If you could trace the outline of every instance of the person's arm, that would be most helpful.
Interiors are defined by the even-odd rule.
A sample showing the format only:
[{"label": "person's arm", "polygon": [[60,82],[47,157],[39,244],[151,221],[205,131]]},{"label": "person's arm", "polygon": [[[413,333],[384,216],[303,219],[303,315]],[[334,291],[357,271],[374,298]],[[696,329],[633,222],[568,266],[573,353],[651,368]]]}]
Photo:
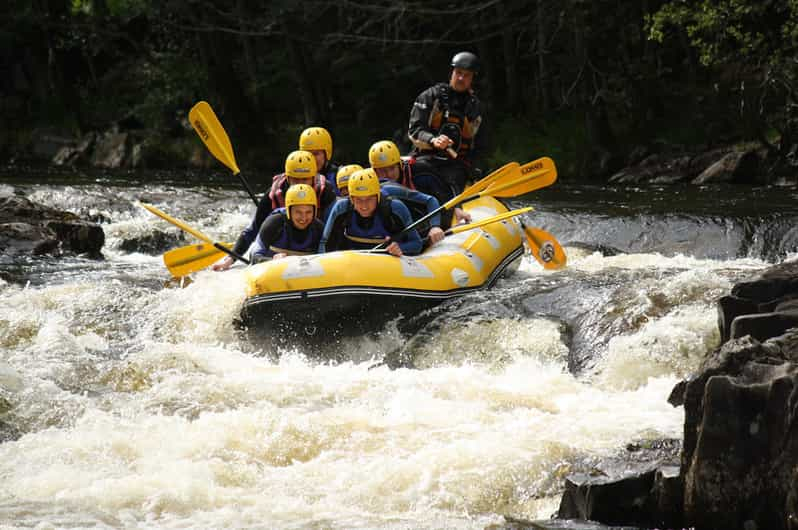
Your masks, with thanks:
[{"label": "person's arm", "polygon": [[[424,204],[427,214],[431,213],[440,207],[439,201],[433,196],[419,191],[413,190],[397,184],[387,183],[382,186],[383,193],[389,197],[418,204]],[[441,218],[439,212],[428,220],[430,227],[441,227]]]},{"label": "person's arm", "polygon": [[[417,231],[413,229],[404,234],[402,238],[396,242],[404,255],[416,255],[420,253],[423,247],[423,243]],[[392,214],[396,216],[401,222],[403,228],[408,226],[413,222],[409,211],[406,206],[399,201],[392,201],[391,206]]]},{"label": "person's arm", "polygon": [[334,203],[327,218],[319,245],[318,253],[323,253],[330,251],[338,250],[340,238],[335,226],[336,220],[347,212],[348,200],[342,200]]},{"label": "person's arm", "polygon": [[[232,250],[237,254],[243,256],[248,252],[250,247],[257,236],[260,227],[264,220],[268,217],[272,210],[272,204],[267,192],[261,198],[259,202],[255,213],[250,223],[238,236]],[[228,269],[234,264],[235,259],[230,256],[227,256],[212,266],[213,271],[223,271]]]},{"label": "person's arm", "polygon": [[285,227],[285,216],[276,214],[270,216],[263,222],[255,239],[255,243],[252,248],[252,256],[253,262],[259,262],[273,257],[274,253],[269,247],[280,238]]},{"label": "person's arm", "polygon": [[338,198],[333,189],[329,186],[325,186],[319,201],[320,202],[321,214],[319,218],[322,223],[326,222],[331,213],[333,206],[337,203]]},{"label": "person's arm", "polygon": [[436,132],[431,130],[429,123],[432,110],[435,103],[435,87],[433,86],[419,94],[415,101],[411,110],[408,128],[408,136],[415,147],[421,150],[433,150],[432,141],[436,137]]},{"label": "person's arm", "polygon": [[475,108],[473,112],[473,117],[469,118],[475,126],[475,134],[473,140],[472,148],[469,153],[469,157],[472,165],[472,171],[479,166],[483,154],[489,152],[490,146],[490,132],[486,126],[484,116],[482,113],[483,108],[479,100],[475,100]]},{"label": "person's arm", "polygon": [[233,251],[240,255],[244,255],[248,251],[250,246],[257,236],[260,228],[262,224],[267,218],[272,211],[272,205],[271,200],[266,193],[261,199],[254,215],[250,223],[241,233],[236,241]]}]

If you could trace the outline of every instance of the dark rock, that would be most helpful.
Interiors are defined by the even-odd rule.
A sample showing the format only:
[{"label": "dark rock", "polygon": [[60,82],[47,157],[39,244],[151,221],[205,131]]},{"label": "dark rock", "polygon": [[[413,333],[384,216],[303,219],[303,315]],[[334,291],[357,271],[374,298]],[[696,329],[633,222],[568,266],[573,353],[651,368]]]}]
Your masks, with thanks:
[{"label": "dark rock", "polygon": [[57,210],[46,206],[35,204],[25,197],[4,193],[0,198],[0,250],[9,255],[30,255],[57,254],[63,251],[84,254],[98,258],[105,239],[104,232],[99,225],[82,220],[74,214]]},{"label": "dark rock", "polygon": [[[718,349],[708,354],[694,374],[674,387],[667,401],[675,406],[684,405],[685,415],[680,466],[660,465],[619,478],[582,476],[568,479],[558,516],[585,518],[608,524],[628,524],[660,528],[759,529],[798,530],[798,263],[792,262],[771,267],[756,280],[737,284],[730,295],[719,299],[719,326],[724,337],[731,336]],[[637,443],[627,447],[631,459],[641,448]]]},{"label": "dark rock", "polygon": [[37,255],[57,253],[60,248],[60,242],[55,238],[55,234],[51,231],[42,226],[33,225],[28,223],[17,222],[15,223],[0,223],[0,252],[9,255],[17,255],[22,254]]},{"label": "dark rock", "polygon": [[563,519],[587,519],[611,525],[653,526],[652,516],[655,506],[650,495],[654,484],[656,469],[649,469],[643,472],[632,474],[619,478],[593,477],[585,475],[573,475],[567,478],[565,489],[557,517]]},{"label": "dark rock", "polygon": [[749,183],[753,182],[759,167],[760,160],[758,154],[753,150],[748,150],[744,151],[737,151],[729,153],[707,168],[691,182],[694,184],[704,184],[712,182],[745,183]]},{"label": "dark rock", "polygon": [[111,130],[100,136],[97,140],[95,148],[91,158],[91,164],[96,167],[111,168],[121,168],[126,161],[128,154],[128,133]]},{"label": "dark rock", "polygon": [[736,317],[747,314],[755,313],[759,310],[757,303],[746,298],[732,295],[728,295],[721,297],[718,301],[718,325],[720,332],[722,343],[730,339],[732,323]]},{"label": "dark rock", "polygon": [[32,132],[32,144],[31,148],[32,154],[36,157],[48,160],[52,159],[62,148],[70,146],[74,144],[74,140],[67,132],[50,128],[46,129],[39,129]]},{"label": "dark rock", "polygon": [[732,339],[744,336],[749,335],[758,340],[763,341],[782,334],[791,328],[798,327],[798,312],[792,313],[773,312],[771,313],[742,315],[735,318],[732,323],[730,335]]},{"label": "dark rock", "polygon": [[154,255],[159,254],[174,247],[186,244],[185,238],[182,232],[167,232],[156,230],[153,233],[138,237],[126,239],[121,243],[120,249],[127,252],[139,252]]},{"label": "dark rock", "polygon": [[687,385],[685,404],[685,430],[681,472],[684,482],[685,524],[703,528],[740,528],[754,524],[759,528],[783,528],[788,515],[784,510],[789,494],[796,486],[789,476],[798,463],[798,429],[795,406],[798,384],[798,330],[792,330],[783,336],[761,343],[749,337],[729,341],[705,360],[699,373]]},{"label": "dark rock", "polygon": [[62,147],[52,159],[53,164],[58,165],[75,165],[86,162],[90,159],[90,154],[96,139],[96,133],[92,132],[87,134],[75,144]]},{"label": "dark rock", "polygon": [[505,516],[505,522],[502,524],[496,524],[485,527],[485,530],[636,530],[632,527],[619,527],[615,526],[611,527],[595,522],[575,519],[561,519],[539,520],[531,521]]}]

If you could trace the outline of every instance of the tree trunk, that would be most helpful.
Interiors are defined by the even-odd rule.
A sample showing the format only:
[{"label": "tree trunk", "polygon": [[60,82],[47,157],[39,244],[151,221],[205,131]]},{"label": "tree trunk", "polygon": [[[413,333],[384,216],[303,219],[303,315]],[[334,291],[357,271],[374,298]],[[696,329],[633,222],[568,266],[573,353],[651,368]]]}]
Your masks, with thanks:
[{"label": "tree trunk", "polygon": [[[502,40],[502,47],[504,62],[504,67],[505,81],[507,89],[506,96],[506,103],[509,110],[512,115],[520,114],[519,95],[519,84],[517,72],[516,33],[507,29],[501,34]],[[506,10],[503,2],[497,3],[497,13],[499,20],[509,22],[506,18]]]},{"label": "tree trunk", "polygon": [[536,27],[537,33],[536,42],[538,74],[537,85],[538,98],[542,112],[549,111],[551,104],[549,82],[545,57],[547,42],[547,36],[545,16],[546,8],[545,10],[544,0],[537,0]]},{"label": "tree trunk", "polygon": [[298,89],[303,102],[305,124],[307,125],[320,123],[322,113],[316,97],[316,91],[314,90],[315,80],[311,74],[301,42],[291,37],[290,32],[284,29],[285,39],[294,67],[294,71],[297,77]]}]

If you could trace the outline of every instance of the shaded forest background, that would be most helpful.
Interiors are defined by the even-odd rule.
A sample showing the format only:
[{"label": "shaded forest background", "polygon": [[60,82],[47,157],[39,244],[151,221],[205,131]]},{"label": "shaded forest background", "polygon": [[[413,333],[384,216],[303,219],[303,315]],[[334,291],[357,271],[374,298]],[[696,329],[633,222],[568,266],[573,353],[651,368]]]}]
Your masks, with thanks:
[{"label": "shaded forest background", "polygon": [[450,56],[463,49],[478,53],[484,65],[475,86],[485,105],[491,148],[482,164],[487,170],[510,160],[524,161],[547,154],[556,160],[563,178],[601,178],[624,166],[637,153],[677,146],[707,147],[751,141],[764,150],[770,172],[793,171],[798,140],[797,81],[798,0],[637,1],[607,0],[491,0],[430,3],[425,1],[307,0],[303,1],[205,0],[7,0],[0,9],[0,115],[7,127],[0,128],[0,161],[25,160],[42,131],[75,137],[115,127],[139,132],[146,146],[145,167],[188,165],[198,144],[185,119],[191,104],[203,99],[211,102],[230,135],[241,167],[278,169],[305,126],[322,124],[333,133],[337,162],[365,162],[368,146],[377,139],[394,138],[404,151],[408,113],[416,95],[430,84],[448,79]]}]

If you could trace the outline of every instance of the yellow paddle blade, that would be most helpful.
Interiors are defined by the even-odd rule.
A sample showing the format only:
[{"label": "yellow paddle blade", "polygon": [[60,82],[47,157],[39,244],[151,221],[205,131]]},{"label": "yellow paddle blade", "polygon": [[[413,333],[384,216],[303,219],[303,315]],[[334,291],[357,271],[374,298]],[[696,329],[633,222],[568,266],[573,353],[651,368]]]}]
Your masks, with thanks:
[{"label": "yellow paddle blade", "polygon": [[197,230],[189,226],[183,222],[170,216],[157,208],[151,205],[144,203],[138,203],[143,207],[155,215],[163,219],[201,240],[211,245],[214,244],[213,240],[208,237]]},{"label": "yellow paddle blade", "polygon": [[486,189],[480,193],[480,196],[489,195],[496,197],[513,197],[531,192],[548,186],[554,183],[557,177],[557,172],[553,161],[548,156],[540,159],[530,162],[520,167],[519,176],[516,178],[504,178],[497,180]]},{"label": "yellow paddle blade", "polygon": [[[182,277],[192,273],[206,268],[212,265],[227,255],[214,246],[206,243],[199,243],[201,244],[190,245],[177,248],[164,253],[163,258],[164,263],[172,275],[176,278]],[[220,243],[230,249],[234,243]]]},{"label": "yellow paddle blade", "polygon": [[477,182],[466,188],[462,193],[446,202],[443,206],[444,209],[449,209],[465,199],[479,193],[499,179],[513,178],[519,175],[520,165],[516,162],[511,162],[499,168]]},{"label": "yellow paddle blade", "polygon": [[528,212],[534,209],[531,207],[525,207],[519,209],[513,210],[500,214],[483,219],[482,220],[467,224],[454,226],[445,232],[448,234],[455,234],[461,232],[478,228],[490,224],[508,219]]},{"label": "yellow paddle blade", "polygon": [[565,268],[567,262],[567,257],[562,247],[553,235],[541,229],[532,227],[523,227],[528,245],[533,256],[545,269],[553,270]]},{"label": "yellow paddle blade", "polygon": [[236,174],[240,173],[233,151],[232,145],[227,134],[210,105],[204,101],[200,101],[189,111],[189,120],[192,126],[214,157],[220,161],[229,168]]}]

